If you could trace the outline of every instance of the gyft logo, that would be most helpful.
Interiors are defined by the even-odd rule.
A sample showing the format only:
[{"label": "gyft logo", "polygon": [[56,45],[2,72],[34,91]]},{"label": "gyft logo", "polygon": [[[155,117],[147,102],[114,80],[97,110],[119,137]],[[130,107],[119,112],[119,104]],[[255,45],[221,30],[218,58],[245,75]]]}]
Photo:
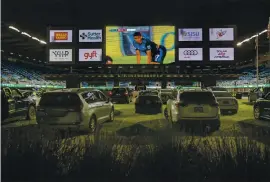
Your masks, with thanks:
[{"label": "gyft logo", "polygon": [[179,38],[178,36],[179,41],[202,41],[202,30],[201,28],[198,28],[194,29],[179,29]]},{"label": "gyft logo", "polygon": [[80,49],[79,52],[79,61],[102,61],[102,49]]},{"label": "gyft logo", "polygon": [[102,30],[79,30],[79,42],[102,42]]},{"label": "gyft logo", "polygon": [[72,49],[50,49],[49,52],[50,60],[48,61],[53,62],[72,62]]},{"label": "gyft logo", "polygon": [[234,48],[210,48],[210,60],[234,60]]},{"label": "gyft logo", "polygon": [[72,42],[72,30],[50,30],[50,42],[54,43],[55,42]]},{"label": "gyft logo", "polygon": [[179,60],[182,61],[202,61],[203,59],[203,53],[202,48],[179,48]]}]

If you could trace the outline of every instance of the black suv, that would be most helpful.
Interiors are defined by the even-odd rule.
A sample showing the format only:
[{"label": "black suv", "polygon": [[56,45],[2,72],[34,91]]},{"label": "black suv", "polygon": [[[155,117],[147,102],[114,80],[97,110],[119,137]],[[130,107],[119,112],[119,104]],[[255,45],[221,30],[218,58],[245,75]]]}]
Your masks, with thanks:
[{"label": "black suv", "polygon": [[263,119],[270,120],[270,92],[267,94],[262,98],[257,100],[254,105],[254,118],[257,119]]},{"label": "black suv", "polygon": [[162,101],[159,92],[153,91],[140,91],[138,97],[136,98],[135,105],[135,113],[149,113],[153,114],[162,113]]},{"label": "black suv", "polygon": [[23,118],[25,119],[34,120],[36,117],[36,104],[34,100],[33,99],[29,99],[22,94],[18,89],[2,88],[1,91],[1,97],[2,101],[1,103],[2,113],[1,118],[2,122],[6,122],[18,120]]},{"label": "black suv", "polygon": [[118,102],[127,103],[127,104],[131,102],[132,102],[132,94],[131,90],[130,90],[127,88],[114,87],[109,93],[109,95],[111,99],[112,102]]}]

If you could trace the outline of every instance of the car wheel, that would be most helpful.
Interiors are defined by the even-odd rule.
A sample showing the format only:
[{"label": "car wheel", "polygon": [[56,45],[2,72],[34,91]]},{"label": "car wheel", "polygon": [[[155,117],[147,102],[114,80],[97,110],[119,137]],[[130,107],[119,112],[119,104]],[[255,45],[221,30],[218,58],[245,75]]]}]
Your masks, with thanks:
[{"label": "car wheel", "polygon": [[34,106],[32,105],[30,106],[29,106],[26,119],[31,120],[35,120],[36,118],[36,110]]},{"label": "car wheel", "polygon": [[257,105],[254,109],[254,118],[257,119],[261,119],[260,113],[260,109]]},{"label": "car wheel", "polygon": [[89,127],[90,133],[95,133],[97,128],[97,120],[95,116],[92,116],[90,119],[88,127]]},{"label": "car wheel", "polygon": [[114,120],[114,110],[113,107],[110,113],[110,117],[109,122],[113,122]]}]

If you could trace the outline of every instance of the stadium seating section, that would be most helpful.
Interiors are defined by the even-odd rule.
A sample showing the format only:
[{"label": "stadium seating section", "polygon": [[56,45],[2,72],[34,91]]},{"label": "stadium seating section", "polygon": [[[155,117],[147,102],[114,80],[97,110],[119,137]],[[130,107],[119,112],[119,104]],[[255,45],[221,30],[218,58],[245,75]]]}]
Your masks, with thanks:
[{"label": "stadium seating section", "polygon": [[61,86],[65,86],[65,83],[60,81],[48,81],[44,79],[42,75],[44,74],[46,69],[36,68],[37,67],[34,68],[29,65],[16,62],[5,61],[1,61],[1,83],[4,84],[13,84],[32,85],[41,85],[45,86],[48,85],[57,86],[55,85]]},{"label": "stadium seating section", "polygon": [[[252,67],[248,67],[240,70],[238,71],[243,75],[239,77],[240,78],[236,80],[218,81],[218,86],[226,87],[235,86],[252,85],[256,85],[256,68]],[[270,80],[270,68],[263,65],[259,67],[259,84],[261,85],[265,84],[269,84]]]},{"label": "stadium seating section", "polygon": [[[49,81],[44,79],[43,74],[52,73],[61,73],[61,72],[53,70],[48,69],[43,67],[38,67],[18,62],[2,61],[1,64],[1,84],[18,84],[27,85],[60,86],[65,86],[65,82],[61,81]],[[239,79],[235,80],[223,80],[217,82],[217,86],[228,87],[235,86],[252,85],[256,85],[256,70],[253,66],[240,69],[238,73],[244,74]],[[270,84],[270,67],[263,65],[259,69],[259,84]]]}]

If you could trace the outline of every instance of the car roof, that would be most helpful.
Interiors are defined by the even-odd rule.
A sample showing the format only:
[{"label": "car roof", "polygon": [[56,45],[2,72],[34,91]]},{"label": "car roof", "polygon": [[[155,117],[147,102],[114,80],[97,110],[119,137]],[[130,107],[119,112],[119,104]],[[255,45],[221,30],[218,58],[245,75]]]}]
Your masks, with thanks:
[{"label": "car roof", "polygon": [[185,90],[181,93],[190,92],[194,93],[197,92],[203,92],[207,93],[208,92],[212,93],[212,91],[206,90]]},{"label": "car roof", "polygon": [[227,91],[213,91],[211,92],[223,93],[230,93]]},{"label": "car roof", "polygon": [[59,89],[51,91],[45,92],[48,93],[55,93],[59,92],[70,93],[83,93],[89,91],[99,91],[99,90],[91,88],[89,89],[90,88],[85,89],[87,88],[71,88],[69,89]]}]

